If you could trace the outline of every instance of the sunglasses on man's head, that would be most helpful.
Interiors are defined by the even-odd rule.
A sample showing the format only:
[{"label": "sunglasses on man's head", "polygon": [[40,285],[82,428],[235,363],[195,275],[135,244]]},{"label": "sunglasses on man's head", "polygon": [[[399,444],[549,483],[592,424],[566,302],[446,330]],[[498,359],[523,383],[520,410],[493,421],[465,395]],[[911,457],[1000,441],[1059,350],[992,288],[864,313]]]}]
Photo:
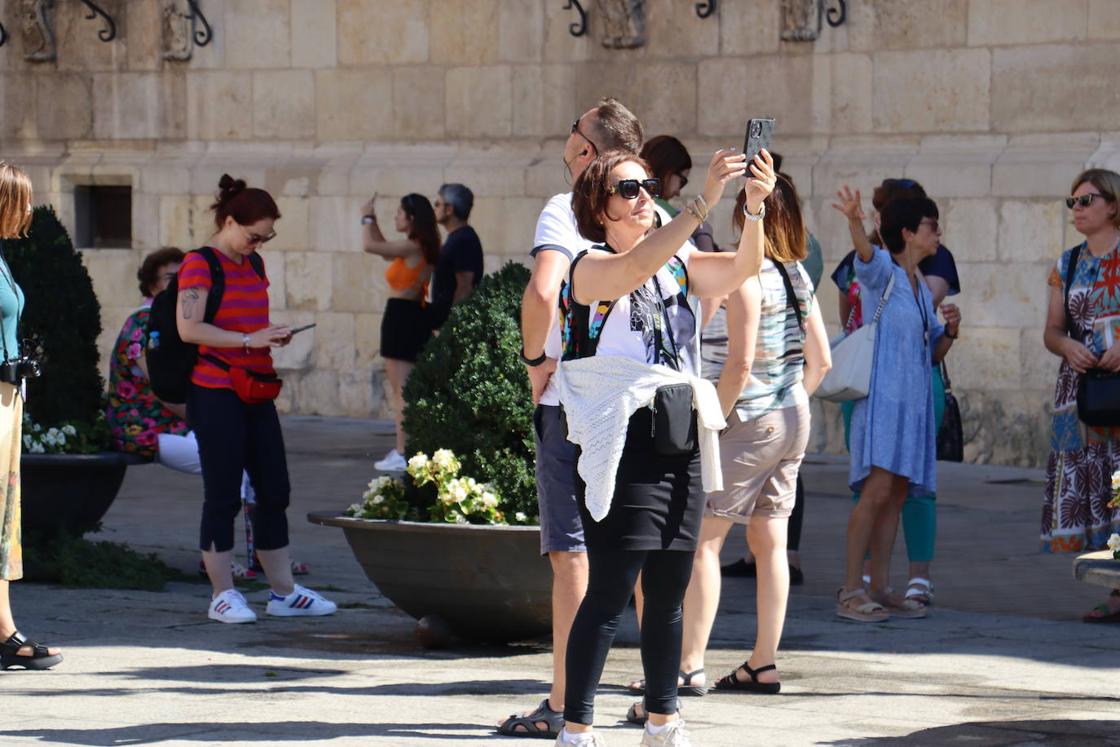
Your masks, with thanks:
[{"label": "sunglasses on man's head", "polygon": [[629,179],[621,180],[608,188],[608,194],[618,194],[625,199],[631,200],[637,198],[641,189],[644,189],[650,197],[660,197],[661,193],[661,180],[658,178],[650,178],[643,180]]},{"label": "sunglasses on man's head", "polygon": [[1090,206],[1094,198],[1109,199],[1102,194],[1098,193],[1087,193],[1076,197],[1072,196],[1065,198],[1065,203],[1068,209],[1073,209],[1076,205],[1085,208]]}]

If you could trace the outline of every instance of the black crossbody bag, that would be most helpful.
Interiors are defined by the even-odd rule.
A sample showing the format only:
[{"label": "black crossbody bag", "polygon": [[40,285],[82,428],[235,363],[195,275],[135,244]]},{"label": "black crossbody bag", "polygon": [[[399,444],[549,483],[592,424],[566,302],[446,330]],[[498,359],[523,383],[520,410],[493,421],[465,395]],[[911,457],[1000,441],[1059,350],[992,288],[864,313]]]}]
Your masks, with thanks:
[{"label": "black crossbody bag", "polygon": [[[1098,427],[1111,427],[1120,426],[1120,374],[1100,369],[1090,369],[1080,376],[1076,396],[1078,417],[1086,425]],[[1075,329],[1069,307],[1069,294],[1082,248],[1078,246],[1072,250],[1065,278],[1064,303],[1067,331],[1071,338],[1080,341]]]}]

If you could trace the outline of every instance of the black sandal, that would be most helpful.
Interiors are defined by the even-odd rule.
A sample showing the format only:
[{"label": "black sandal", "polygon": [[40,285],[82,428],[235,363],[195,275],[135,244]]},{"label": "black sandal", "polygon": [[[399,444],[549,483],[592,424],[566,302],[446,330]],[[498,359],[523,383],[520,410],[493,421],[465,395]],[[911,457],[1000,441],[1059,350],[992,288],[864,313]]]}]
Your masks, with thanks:
[{"label": "black sandal", "polygon": [[[557,738],[565,723],[562,712],[551,710],[547,696],[534,711],[523,715],[512,714],[497,728],[497,732],[505,736],[546,738],[553,739]],[[547,728],[540,728],[542,723],[547,724]]]},{"label": "black sandal", "polygon": [[[693,697],[703,697],[709,692],[710,688],[707,684],[694,685],[690,682],[694,676],[705,673],[705,669],[701,668],[691,672],[678,671],[678,675],[681,680],[677,692],[678,696]],[[645,681],[643,678],[637,686],[628,686],[627,689],[630,694],[639,696],[645,694]]]},{"label": "black sandal", "polygon": [[[630,706],[626,715],[626,722],[643,727],[648,721],[648,713],[644,712],[644,701],[637,701]],[[683,704],[678,703],[678,715],[683,709]],[[639,713],[638,708],[643,707],[643,712]]]},{"label": "black sandal", "polygon": [[715,684],[715,689],[722,691],[742,691],[760,694],[776,694],[780,692],[781,682],[769,683],[762,683],[757,680],[757,675],[767,671],[777,670],[776,665],[770,664],[753,670],[746,661],[740,667],[751,679],[747,681],[741,681],[737,676],[737,670],[722,678]]},{"label": "black sandal", "polygon": [[[46,670],[60,663],[63,658],[61,654],[50,655],[48,647],[29,640],[17,630],[0,647],[0,670],[5,670],[16,667],[26,670]],[[33,650],[31,655],[19,654],[20,648],[29,647]]]}]

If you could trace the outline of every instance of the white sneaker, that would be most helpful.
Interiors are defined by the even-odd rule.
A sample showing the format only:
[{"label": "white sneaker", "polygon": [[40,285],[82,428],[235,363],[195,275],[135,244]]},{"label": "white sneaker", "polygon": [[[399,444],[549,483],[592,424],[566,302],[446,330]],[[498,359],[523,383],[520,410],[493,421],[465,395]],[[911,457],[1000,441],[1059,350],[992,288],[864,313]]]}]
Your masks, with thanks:
[{"label": "white sneaker", "polygon": [[576,741],[571,741],[574,735],[568,735],[566,731],[562,729],[555,742],[554,747],[595,747],[606,747],[606,740],[597,732],[593,731],[580,736]]},{"label": "white sneaker", "polygon": [[294,616],[323,616],[332,614],[337,611],[337,605],[319,594],[300,585],[296,584],[292,593],[286,596],[282,596],[270,591],[267,606],[268,615],[285,617]]},{"label": "white sneaker", "polygon": [[402,454],[401,454],[394,448],[382,459],[375,462],[374,465],[375,469],[385,472],[403,472],[408,467],[407,462]]},{"label": "white sneaker", "polygon": [[665,730],[656,735],[650,733],[647,726],[643,731],[643,737],[639,747],[692,747],[682,719],[677,719],[668,723]]},{"label": "white sneaker", "polygon": [[251,610],[242,594],[234,589],[228,589],[213,598],[209,608],[208,615],[209,619],[225,623],[252,623],[257,621],[257,615]]}]

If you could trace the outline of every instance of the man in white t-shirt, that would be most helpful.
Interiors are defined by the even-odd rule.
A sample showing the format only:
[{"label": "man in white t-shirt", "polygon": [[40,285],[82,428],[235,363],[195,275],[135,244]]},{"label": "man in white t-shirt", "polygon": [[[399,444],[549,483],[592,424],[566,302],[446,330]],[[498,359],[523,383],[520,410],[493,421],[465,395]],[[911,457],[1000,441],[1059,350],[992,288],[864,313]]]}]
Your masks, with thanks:
[{"label": "man in white t-shirt", "polygon": [[[522,300],[523,357],[532,386],[537,457],[536,466],[542,554],[548,555],[553,569],[553,681],[549,697],[530,713],[512,715],[501,724],[499,732],[510,735],[557,735],[563,725],[566,645],[570,627],[587,588],[588,568],[575,488],[576,447],[568,441],[561,419],[559,398],[551,379],[562,353],[557,311],[561,285],[567,276],[571,260],[593,243],[579,235],[569,192],[552,197],[539,215],[531,255],[534,259],[532,274]],[[606,98],[580,116],[573,124],[562,155],[571,184],[601,152],[619,149],[637,154],[642,144],[642,128],[636,117],[616,99]]]}]

